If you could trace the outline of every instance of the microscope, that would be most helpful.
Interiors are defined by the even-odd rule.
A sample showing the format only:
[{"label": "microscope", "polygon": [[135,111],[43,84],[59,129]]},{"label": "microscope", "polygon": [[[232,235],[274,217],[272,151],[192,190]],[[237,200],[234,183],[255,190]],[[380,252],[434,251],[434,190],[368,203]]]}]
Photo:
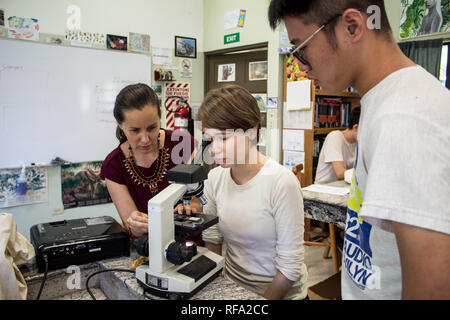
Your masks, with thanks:
[{"label": "microscope", "polygon": [[136,270],[136,278],[145,291],[157,296],[170,299],[185,299],[192,296],[216,277],[221,271],[224,265],[224,258],[203,247],[197,247],[195,243],[186,240],[187,235],[195,235],[219,222],[217,216],[200,214],[191,216],[175,214],[173,210],[176,203],[183,198],[183,205],[188,205],[192,196],[198,197],[202,204],[206,204],[203,194],[203,182],[207,177],[207,172],[205,168],[199,165],[192,164],[188,165],[182,164],[175,167],[168,171],[168,180],[172,184],[148,201],[148,218],[149,234],[135,240],[135,246],[141,255],[149,255],[149,264],[139,266]]}]

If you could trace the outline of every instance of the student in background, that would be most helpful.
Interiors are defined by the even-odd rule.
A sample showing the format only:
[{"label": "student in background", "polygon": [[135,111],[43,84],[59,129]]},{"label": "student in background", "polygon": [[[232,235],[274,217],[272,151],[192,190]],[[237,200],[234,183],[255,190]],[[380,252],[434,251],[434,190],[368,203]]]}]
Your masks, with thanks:
[{"label": "student in background", "polygon": [[302,69],[329,93],[337,93],[350,86],[356,88],[361,97],[361,118],[359,124],[355,168],[348,205],[342,268],[342,299],[450,299],[450,274],[448,270],[450,263],[450,131],[448,127],[450,120],[450,92],[434,77],[403,54],[393,36],[386,13],[383,0],[272,0],[269,7],[269,23],[274,30],[282,19],[293,47],[292,53],[299,59]]},{"label": "student in background", "polygon": [[[166,172],[177,164],[188,163],[192,158],[191,154],[194,150],[194,140],[192,136],[186,133],[179,132],[175,133],[160,128],[161,113],[157,96],[147,84],[133,84],[122,89],[116,99],[114,109],[114,116],[118,124],[116,134],[120,144],[107,156],[102,165],[101,176],[105,178],[107,187],[111,197],[123,222],[124,226],[128,229],[132,237],[139,237],[148,232],[148,200],[157,194],[169,185]],[[199,207],[198,199],[194,199],[193,207]],[[179,143],[183,144],[177,148],[181,153],[172,151]],[[202,244],[201,238],[197,236],[195,240]]]},{"label": "student in background", "polygon": [[204,213],[219,216],[219,223],[203,232],[203,239],[209,249],[218,254],[222,254],[222,244],[225,239],[226,246],[224,276],[268,299],[307,299],[307,271],[304,261],[304,251],[303,242],[304,222],[303,201],[298,180],[285,168],[273,160],[262,155],[257,149],[258,134],[261,117],[257,102],[247,90],[238,86],[228,86],[210,91],[205,98],[198,112],[198,119],[202,121],[202,126],[206,136],[212,137],[211,155],[219,166],[211,170],[205,183],[204,194],[208,202],[203,209]]},{"label": "student in background", "polygon": [[319,155],[319,160],[316,172],[315,181],[316,184],[324,184],[339,180],[344,180],[345,174],[347,170],[352,171],[355,160],[356,145],[360,112],[360,107],[356,107],[351,110],[350,114],[348,127],[343,131],[338,130],[330,132],[325,139],[325,140]]}]

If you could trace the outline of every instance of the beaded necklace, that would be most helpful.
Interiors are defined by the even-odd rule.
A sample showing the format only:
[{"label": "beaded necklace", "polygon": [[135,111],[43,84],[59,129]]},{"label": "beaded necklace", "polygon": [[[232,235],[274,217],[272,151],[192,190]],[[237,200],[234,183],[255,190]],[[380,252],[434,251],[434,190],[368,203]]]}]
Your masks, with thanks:
[{"label": "beaded necklace", "polygon": [[[149,188],[152,194],[158,193],[158,184],[163,178],[167,173],[167,167],[169,160],[169,154],[166,148],[163,147],[159,149],[159,154],[157,159],[156,170],[152,175],[148,177],[143,174],[139,169],[136,164],[131,147],[129,145],[129,157],[124,160],[123,161],[126,169],[131,176],[132,180],[139,185]],[[158,146],[159,144],[159,138],[158,140]]]}]

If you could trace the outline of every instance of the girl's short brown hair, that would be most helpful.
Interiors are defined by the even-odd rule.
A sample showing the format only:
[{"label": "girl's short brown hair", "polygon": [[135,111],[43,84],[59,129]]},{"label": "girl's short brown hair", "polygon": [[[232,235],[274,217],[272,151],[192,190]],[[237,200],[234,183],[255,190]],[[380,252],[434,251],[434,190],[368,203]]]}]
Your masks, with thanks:
[{"label": "girl's short brown hair", "polygon": [[210,90],[207,94],[197,114],[197,120],[202,121],[202,128],[214,128],[219,130],[236,129],[248,130],[257,126],[258,130],[257,138],[259,139],[259,131],[261,119],[261,114],[256,99],[251,95],[249,91],[244,88],[237,85],[228,85],[220,88]]}]

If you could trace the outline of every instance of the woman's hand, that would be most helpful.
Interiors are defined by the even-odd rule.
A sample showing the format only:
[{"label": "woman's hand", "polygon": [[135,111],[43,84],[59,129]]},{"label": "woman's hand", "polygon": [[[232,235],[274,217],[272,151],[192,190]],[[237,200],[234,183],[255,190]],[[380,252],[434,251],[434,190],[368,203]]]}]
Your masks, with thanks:
[{"label": "woman's hand", "polygon": [[199,212],[199,208],[196,207],[198,206],[193,205],[187,206],[183,206],[183,204],[179,204],[174,208],[174,212],[180,214],[187,214],[185,215],[198,214]]},{"label": "woman's hand", "polygon": [[130,231],[132,236],[136,237],[140,237],[145,234],[148,233],[148,215],[144,213],[137,211],[133,211],[130,215],[126,221],[128,227]]},{"label": "woman's hand", "polygon": [[195,197],[192,197],[191,200],[191,204],[188,206],[183,206],[183,204],[181,204],[177,205],[174,209],[174,213],[182,214],[184,213],[188,215],[195,214],[199,214],[201,211],[201,205],[199,199]]}]

